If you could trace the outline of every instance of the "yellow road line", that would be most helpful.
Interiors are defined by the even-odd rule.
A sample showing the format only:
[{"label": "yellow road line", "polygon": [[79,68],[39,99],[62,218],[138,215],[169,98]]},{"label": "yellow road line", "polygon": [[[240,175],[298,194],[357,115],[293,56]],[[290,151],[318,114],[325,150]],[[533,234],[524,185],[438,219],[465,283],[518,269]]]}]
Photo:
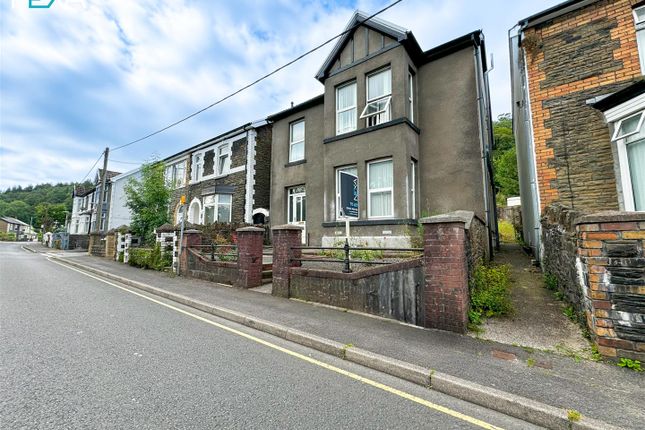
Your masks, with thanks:
[{"label": "yellow road line", "polygon": [[334,366],[280,346],[243,332],[221,324],[139,293],[123,287],[78,269],[59,263],[48,258],[52,263],[56,264],[130,293],[208,324],[289,355],[307,362],[334,372],[406,399],[434,410],[441,412],[450,416],[489,430],[502,430],[502,428],[443,406],[434,403],[397,389]]}]

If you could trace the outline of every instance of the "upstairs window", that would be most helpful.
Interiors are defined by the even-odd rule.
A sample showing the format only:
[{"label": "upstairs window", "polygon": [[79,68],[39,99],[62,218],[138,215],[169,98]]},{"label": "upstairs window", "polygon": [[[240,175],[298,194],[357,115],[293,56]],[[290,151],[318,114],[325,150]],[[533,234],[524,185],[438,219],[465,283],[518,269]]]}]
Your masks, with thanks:
[{"label": "upstairs window", "polygon": [[229,143],[222,143],[208,149],[198,152],[193,155],[193,169],[192,180],[198,182],[207,179],[228,174],[230,170],[231,146]]},{"label": "upstairs window", "polygon": [[391,100],[391,70],[387,69],[367,76],[367,102],[360,118],[366,118],[367,122],[367,127],[374,126],[389,121],[391,118],[390,108]]},{"label": "upstairs window", "polygon": [[230,168],[230,146],[227,144],[217,147],[217,169],[216,174],[221,175],[225,174]]},{"label": "upstairs window", "polygon": [[633,12],[635,23],[639,56],[641,68],[641,73],[645,75],[645,6],[640,6],[642,7],[635,8]]},{"label": "upstairs window", "polygon": [[356,90],[357,86],[355,82],[336,88],[336,134],[342,134],[356,130],[357,126],[357,116]]},{"label": "upstairs window", "polygon": [[301,120],[290,124],[290,139],[289,158],[289,162],[299,161],[304,159],[305,139],[305,124],[304,120]]},{"label": "upstairs window", "polygon": [[166,166],[165,177],[167,186],[173,189],[178,188],[185,186],[186,178],[185,179],[186,171],[186,160],[185,160],[172,164]]},{"label": "upstairs window", "polygon": [[408,72],[408,106],[409,118],[412,123],[415,119],[414,116],[415,112],[414,111],[414,93],[415,89],[414,80],[414,76],[412,72]]},{"label": "upstairs window", "polygon": [[201,153],[200,153],[193,155],[192,170],[192,180],[195,182],[199,182],[197,181],[201,180],[201,175],[203,163],[203,158]]}]

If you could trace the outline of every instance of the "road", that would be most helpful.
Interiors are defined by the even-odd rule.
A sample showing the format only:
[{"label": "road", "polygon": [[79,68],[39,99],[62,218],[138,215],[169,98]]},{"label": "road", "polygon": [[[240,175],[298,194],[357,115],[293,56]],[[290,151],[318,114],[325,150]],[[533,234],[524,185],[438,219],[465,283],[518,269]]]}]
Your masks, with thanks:
[{"label": "road", "polygon": [[0,427],[4,429],[109,428],[321,428],[432,428],[443,429],[488,428],[530,429],[535,427],[527,423],[342,360],[177,304],[86,275],[48,260],[45,255],[28,253],[15,243],[0,243]]}]

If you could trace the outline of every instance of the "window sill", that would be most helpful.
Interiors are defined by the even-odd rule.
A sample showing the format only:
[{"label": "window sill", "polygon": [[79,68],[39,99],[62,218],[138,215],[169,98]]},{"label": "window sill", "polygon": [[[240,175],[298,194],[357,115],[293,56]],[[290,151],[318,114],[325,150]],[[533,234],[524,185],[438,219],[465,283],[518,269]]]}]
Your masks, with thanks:
[{"label": "window sill", "polygon": [[401,124],[407,124],[415,133],[420,134],[420,129],[415,125],[407,118],[400,118],[383,123],[369,127],[345,133],[343,134],[323,139],[323,144],[331,143],[356,136],[371,132]]},{"label": "window sill", "polygon": [[305,164],[306,163],[306,159],[300,159],[302,160],[293,161],[289,162],[284,165],[284,167],[290,167],[298,165]]},{"label": "window sill", "polygon": [[[417,225],[417,220],[413,219],[387,218],[381,219],[355,220],[350,221],[350,226],[367,226],[390,225]],[[345,221],[335,221],[333,222],[323,222],[322,225],[324,227],[341,227],[345,226]]]}]

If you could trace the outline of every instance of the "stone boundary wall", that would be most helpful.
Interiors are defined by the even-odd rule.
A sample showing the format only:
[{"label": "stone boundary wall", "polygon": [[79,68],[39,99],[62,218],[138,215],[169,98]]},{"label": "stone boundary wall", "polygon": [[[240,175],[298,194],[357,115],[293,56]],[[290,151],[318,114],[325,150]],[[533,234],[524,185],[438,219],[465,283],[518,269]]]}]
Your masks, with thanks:
[{"label": "stone boundary wall", "polygon": [[576,221],[578,241],[578,265],[584,298],[585,316],[600,353],[607,357],[618,359],[623,357],[645,362],[645,213],[623,213],[615,212],[583,216]]},{"label": "stone boundary wall", "polygon": [[68,249],[73,250],[77,249],[88,250],[89,248],[89,235],[86,234],[82,235],[74,235],[70,234],[69,236]]},{"label": "stone boundary wall", "polygon": [[416,259],[372,268],[351,273],[334,272],[326,270],[308,269],[300,267],[294,267],[290,269],[290,280],[289,297],[335,306],[399,320],[416,325],[420,324],[423,320],[421,303],[417,301],[418,290],[423,284],[422,259]]},{"label": "stone boundary wall", "polygon": [[577,237],[575,220],[583,214],[558,204],[553,204],[545,208],[541,221],[542,229],[542,243],[541,262],[544,273],[548,276],[554,277],[557,281],[558,289],[574,307],[577,312],[584,312],[583,299],[583,293],[577,267]]},{"label": "stone boundary wall", "polygon": [[542,218],[543,270],[557,279],[559,289],[585,318],[586,324],[599,351],[604,356],[611,359],[628,358],[645,362],[645,213],[609,212],[585,215],[560,205],[555,204],[547,207]]}]

